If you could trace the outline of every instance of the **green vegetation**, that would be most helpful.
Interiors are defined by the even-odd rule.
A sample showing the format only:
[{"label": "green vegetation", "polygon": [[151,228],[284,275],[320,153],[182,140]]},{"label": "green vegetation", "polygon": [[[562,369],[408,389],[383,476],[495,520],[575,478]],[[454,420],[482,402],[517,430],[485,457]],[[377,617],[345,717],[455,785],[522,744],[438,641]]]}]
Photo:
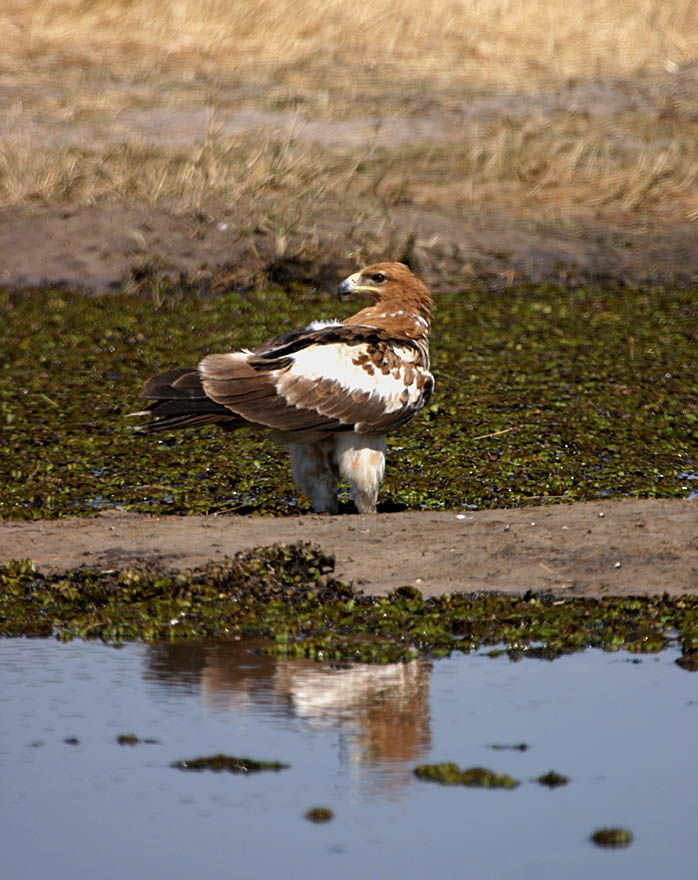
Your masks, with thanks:
[{"label": "green vegetation", "polygon": [[[390,438],[387,474],[379,509],[511,506],[543,498],[573,500],[622,495],[671,497],[689,495],[698,466],[698,301],[695,290],[533,287],[522,286],[495,292],[474,288],[439,295],[432,349],[438,390],[430,408]],[[142,380],[167,366],[194,365],[207,353],[253,344],[320,314],[329,317],[345,312],[331,297],[300,286],[289,294],[277,289],[210,296],[196,290],[155,290],[152,297],[116,295],[98,298],[56,290],[0,293],[0,347],[4,353],[0,386],[0,423],[2,431],[0,519],[26,519],[86,514],[114,505],[155,514],[227,511],[284,514],[307,511],[310,505],[292,487],[286,453],[260,432],[224,433],[212,428],[153,437],[134,434],[126,413],[138,409]]]},{"label": "green vegetation", "polygon": [[159,741],[153,738],[140,739],[135,733],[128,733],[126,734],[120,734],[116,740],[119,745],[132,747],[141,744],[159,744]]},{"label": "green vegetation", "polygon": [[568,784],[569,778],[554,771],[549,771],[549,772],[538,777],[536,780],[539,784],[550,788],[554,788]]},{"label": "green vegetation", "polygon": [[262,761],[246,758],[235,757],[222,754],[217,755],[173,762],[171,767],[185,771],[200,772],[204,770],[211,770],[215,772],[228,772],[236,774],[244,774],[265,771],[276,771],[287,769],[289,765],[276,761]]},{"label": "green vegetation", "polygon": [[334,818],[334,814],[331,809],[324,807],[315,807],[308,810],[305,814],[305,818],[314,823],[319,824],[330,822]]},{"label": "green vegetation", "polygon": [[631,831],[623,828],[604,828],[598,830],[591,835],[590,839],[598,846],[612,848],[621,848],[629,846],[633,840],[633,835]]},{"label": "green vegetation", "polygon": [[512,789],[518,786],[519,782],[506,774],[498,774],[488,769],[477,767],[462,770],[457,764],[450,762],[446,762],[438,764],[430,765],[424,764],[415,768],[414,773],[421,780],[436,782],[443,785],[460,785],[471,787]]},{"label": "green vegetation", "polygon": [[490,651],[491,657],[506,653],[513,661],[527,656],[551,659],[590,647],[653,654],[670,645],[680,645],[683,653],[678,662],[686,669],[694,668],[698,654],[698,596],[559,599],[527,593],[524,597],[449,595],[425,600],[413,588],[381,598],[365,595],[332,578],[333,559],[306,544],[274,546],[238,554],[226,563],[177,574],[153,569],[97,572],[82,569],[66,574],[42,575],[28,561],[17,561],[0,567],[0,635],[95,639],[113,643],[139,639],[147,641],[251,637],[265,640],[263,649],[281,656],[382,663],[410,659],[417,656],[442,657],[455,651],[470,652],[485,646],[504,645]]}]

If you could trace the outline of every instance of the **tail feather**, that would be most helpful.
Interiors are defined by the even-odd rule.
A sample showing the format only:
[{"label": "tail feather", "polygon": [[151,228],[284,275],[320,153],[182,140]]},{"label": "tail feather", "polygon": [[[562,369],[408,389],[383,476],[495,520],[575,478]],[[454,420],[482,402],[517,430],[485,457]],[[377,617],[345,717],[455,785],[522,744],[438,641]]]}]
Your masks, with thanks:
[{"label": "tail feather", "polygon": [[179,369],[167,370],[152,377],[145,382],[140,397],[147,399],[180,399],[184,397],[197,398],[206,396],[197,370],[189,368],[181,368]]},{"label": "tail feather", "polygon": [[153,401],[139,413],[131,415],[147,415],[154,417],[152,421],[136,428],[140,433],[151,433],[196,427],[208,424],[216,424],[230,431],[243,424],[243,420],[226,407],[212,401],[205,393],[197,370],[185,369],[165,371],[147,380],[142,388],[141,397]]},{"label": "tail feather", "polygon": [[239,427],[243,424],[241,419],[233,415],[227,417],[212,413],[208,414],[191,414],[183,412],[179,414],[162,417],[157,416],[156,419],[144,425],[134,428],[139,433],[148,434],[203,426],[209,424],[214,424],[229,430]]}]

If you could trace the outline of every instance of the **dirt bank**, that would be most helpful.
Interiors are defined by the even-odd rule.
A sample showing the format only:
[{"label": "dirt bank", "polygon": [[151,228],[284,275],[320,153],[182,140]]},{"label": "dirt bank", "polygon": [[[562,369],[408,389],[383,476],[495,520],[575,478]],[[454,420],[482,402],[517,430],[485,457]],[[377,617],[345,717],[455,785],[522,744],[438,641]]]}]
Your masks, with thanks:
[{"label": "dirt bank", "polygon": [[499,590],[513,593],[548,590],[564,595],[586,596],[695,593],[698,589],[698,502],[689,500],[630,500],[542,506],[519,509],[426,513],[410,512],[365,516],[271,518],[261,517],[149,517],[115,511],[92,517],[28,523],[0,522],[0,561],[30,556],[40,570],[64,570],[83,565],[109,568],[154,562],[172,568],[185,569],[220,560],[242,549],[279,542],[312,541],[337,557],[335,575],[370,593],[383,594],[404,583],[418,586],[426,596],[462,591]]}]

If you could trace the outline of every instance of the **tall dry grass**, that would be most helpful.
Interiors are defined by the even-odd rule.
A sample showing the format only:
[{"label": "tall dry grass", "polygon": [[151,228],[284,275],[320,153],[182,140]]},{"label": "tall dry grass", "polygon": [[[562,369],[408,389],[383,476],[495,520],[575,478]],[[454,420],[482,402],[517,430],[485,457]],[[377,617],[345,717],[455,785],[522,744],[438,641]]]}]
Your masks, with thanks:
[{"label": "tall dry grass", "polygon": [[238,212],[241,223],[265,224],[280,234],[300,221],[313,224],[331,207],[333,215],[389,214],[395,206],[413,205],[451,217],[499,204],[515,214],[582,207],[599,218],[606,212],[639,212],[681,221],[698,218],[698,162],[695,133],[680,120],[643,124],[643,119],[615,121],[563,117],[547,124],[503,120],[470,130],[462,139],[385,150],[367,143],[362,149],[331,149],[304,140],[291,127],[285,132],[231,136],[221,134],[212,113],[203,142],[185,148],[131,141],[94,149],[88,144],[43,147],[21,126],[14,137],[0,141],[0,208],[67,202],[80,206],[120,201],[194,216],[211,204],[224,204]]},{"label": "tall dry grass", "polygon": [[[691,68],[653,81],[637,108],[589,117],[573,109],[511,121],[505,111],[490,123],[465,124],[458,141],[441,141],[435,128],[433,143],[374,149],[370,142],[327,148],[281,133],[224,137],[214,123],[195,146],[175,147],[164,133],[149,147],[136,126],[129,130],[128,110],[209,106],[224,114],[245,102],[266,110],[293,107],[297,95],[304,115],[379,117],[423,112],[436,105],[444,118],[477,90],[531,92],[589,78],[619,79],[640,72],[674,72],[698,56],[698,0],[589,0],[576,6],[556,0],[305,0],[0,0],[0,88],[16,102],[14,111],[0,106],[0,208],[17,210],[53,204],[92,205],[110,202],[159,209],[195,218],[209,206],[228,212],[236,236],[253,238],[260,229],[281,254],[293,238],[312,246],[346,225],[342,248],[356,248],[362,225],[388,242],[405,239],[401,221],[406,213],[439,216],[452,230],[478,209],[500,208],[514,215],[570,223],[681,222],[698,219],[698,135]],[[679,90],[666,89],[666,80],[682,84]]]},{"label": "tall dry grass", "polygon": [[[354,0],[84,0],[3,0],[0,10],[0,33],[4,34],[0,69],[18,76],[22,65],[48,70],[58,65],[93,66],[122,73],[174,72],[183,77],[215,72],[248,74],[265,70],[289,82],[300,81],[307,72],[326,71],[335,86],[353,71],[356,76],[389,76],[407,82],[424,76],[476,87],[531,89],[545,82],[592,76],[627,76],[639,70],[670,69],[696,57],[698,41],[698,2],[690,0],[588,0],[576,5],[555,0]],[[350,76],[343,84],[351,90]]]}]

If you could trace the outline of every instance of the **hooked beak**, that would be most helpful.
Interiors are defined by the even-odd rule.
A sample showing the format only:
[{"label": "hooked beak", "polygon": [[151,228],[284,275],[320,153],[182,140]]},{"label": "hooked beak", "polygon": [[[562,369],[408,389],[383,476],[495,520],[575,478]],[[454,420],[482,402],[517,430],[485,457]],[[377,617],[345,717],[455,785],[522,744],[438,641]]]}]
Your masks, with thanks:
[{"label": "hooked beak", "polygon": [[344,279],[338,286],[337,295],[340,300],[346,296],[351,295],[355,289],[360,276],[360,272],[357,272]]}]

